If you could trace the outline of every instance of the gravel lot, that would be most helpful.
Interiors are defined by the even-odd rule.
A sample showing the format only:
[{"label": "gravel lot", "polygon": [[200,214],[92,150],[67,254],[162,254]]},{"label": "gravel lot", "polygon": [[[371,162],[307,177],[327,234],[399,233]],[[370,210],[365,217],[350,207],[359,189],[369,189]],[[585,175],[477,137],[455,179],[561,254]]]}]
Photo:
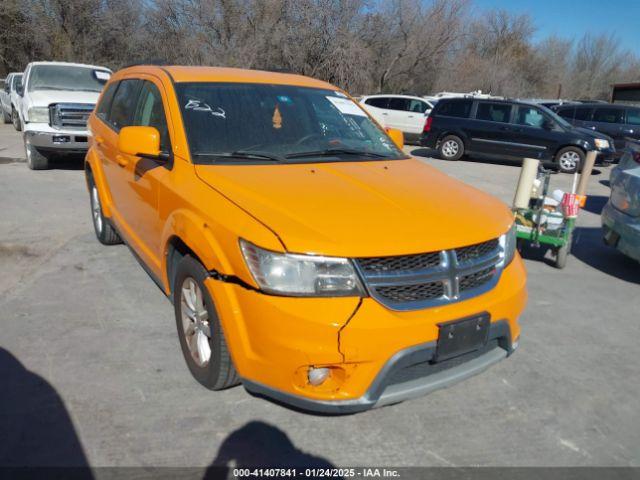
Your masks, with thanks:
[{"label": "gravel lot", "polygon": [[[592,465],[640,466],[640,411],[638,291],[640,267],[601,243],[599,213],[608,196],[608,169],[600,169],[591,180],[589,204],[578,220],[574,250],[566,270],[558,271],[534,253],[528,259],[530,303],[521,320],[523,331],[520,349],[514,356],[466,382],[402,404],[344,417],[320,417],[297,412],[250,396],[240,387],[217,393],[207,391],[191,379],[180,352],[171,305],[124,246],[102,247],[94,238],[80,160],[49,171],[31,172],[24,163],[0,161],[0,378],[10,383],[0,395],[0,462],[135,466],[205,466],[233,458],[240,467],[254,461],[282,465],[309,462],[348,466]],[[496,195],[509,203],[520,171],[515,165],[467,160],[452,163],[431,159],[423,148],[406,148],[450,175]],[[21,143],[10,125],[0,125],[0,140]],[[553,187],[568,188],[570,176],[553,175]]]}]

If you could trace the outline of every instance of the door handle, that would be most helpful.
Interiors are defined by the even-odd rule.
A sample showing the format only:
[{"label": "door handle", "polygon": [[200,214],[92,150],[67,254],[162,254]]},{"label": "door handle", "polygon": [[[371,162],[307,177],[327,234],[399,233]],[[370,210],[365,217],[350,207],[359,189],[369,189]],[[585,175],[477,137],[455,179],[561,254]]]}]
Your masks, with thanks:
[{"label": "door handle", "polygon": [[117,155],[116,158],[116,160],[118,164],[120,167],[124,167],[128,165],[129,161],[123,156],[121,155]]}]

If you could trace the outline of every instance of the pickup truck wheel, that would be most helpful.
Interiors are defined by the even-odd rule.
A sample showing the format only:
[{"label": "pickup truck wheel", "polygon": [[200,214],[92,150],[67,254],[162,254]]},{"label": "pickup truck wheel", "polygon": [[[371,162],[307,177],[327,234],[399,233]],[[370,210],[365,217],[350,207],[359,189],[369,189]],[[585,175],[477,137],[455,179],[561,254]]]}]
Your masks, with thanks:
[{"label": "pickup truck wheel", "polygon": [[49,158],[43,153],[37,149],[37,147],[25,142],[25,153],[28,167],[33,170],[41,170],[49,168]]},{"label": "pickup truck wheel", "polygon": [[233,364],[213,301],[204,283],[209,274],[202,265],[190,255],[186,255],[181,259],[176,268],[174,285],[173,298],[177,328],[182,352],[190,372],[197,381],[207,388],[213,390],[220,390],[239,384],[239,377]]},{"label": "pickup truck wheel", "polygon": [[22,124],[18,113],[16,109],[12,109],[11,116],[11,121],[16,131],[22,131]]},{"label": "pickup truck wheel", "polygon": [[113,245],[122,243],[122,240],[111,224],[108,219],[104,217],[97,188],[92,178],[89,176],[90,201],[91,205],[92,219],[96,236],[101,243],[105,245]]},{"label": "pickup truck wheel", "polygon": [[441,157],[446,160],[457,160],[461,158],[464,153],[464,144],[462,140],[458,137],[454,135],[447,135],[440,143],[439,148],[439,152]]},{"label": "pickup truck wheel", "polygon": [[576,147],[565,147],[556,154],[556,163],[559,170],[564,173],[575,173],[581,166],[585,159],[585,153],[580,149]]}]

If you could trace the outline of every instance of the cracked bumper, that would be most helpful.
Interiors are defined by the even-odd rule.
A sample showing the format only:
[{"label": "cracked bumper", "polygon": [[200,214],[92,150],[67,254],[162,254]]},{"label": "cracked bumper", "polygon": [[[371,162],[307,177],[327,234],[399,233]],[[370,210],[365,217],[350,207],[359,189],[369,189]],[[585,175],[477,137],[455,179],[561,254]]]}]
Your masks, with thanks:
[{"label": "cracked bumper", "polygon": [[[209,279],[207,285],[215,302],[234,363],[247,391],[306,410],[329,413],[349,413],[410,399],[450,385],[479,373],[510,354],[520,333],[517,319],[526,304],[526,277],[521,259],[517,255],[512,264],[505,269],[498,284],[493,290],[466,301],[423,310],[404,312],[391,311],[372,299],[346,298],[295,298],[271,296],[249,290],[237,285]],[[430,363],[435,351],[439,323],[466,317],[487,311],[491,317],[490,341],[483,350],[437,364]],[[331,368],[330,379],[320,386],[309,385],[306,375],[310,366]]]}]

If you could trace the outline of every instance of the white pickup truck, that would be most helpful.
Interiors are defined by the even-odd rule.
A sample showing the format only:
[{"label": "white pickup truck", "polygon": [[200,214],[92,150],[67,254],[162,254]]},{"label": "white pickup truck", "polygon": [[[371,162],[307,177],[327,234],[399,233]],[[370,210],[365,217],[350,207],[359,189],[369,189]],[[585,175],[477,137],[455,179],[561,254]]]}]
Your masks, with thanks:
[{"label": "white pickup truck", "polygon": [[3,88],[0,92],[0,103],[2,111],[0,113],[2,116],[3,123],[7,123],[12,122],[17,131],[21,131],[21,121],[19,115],[19,106],[21,102],[21,98],[17,93],[22,80],[23,73],[13,72],[9,74],[5,80]]},{"label": "white pickup truck", "polygon": [[94,108],[102,89],[112,72],[107,67],[61,62],[33,62],[26,67],[21,87],[18,91],[22,98],[20,113],[23,122],[25,151],[28,166],[32,169],[47,169],[53,153],[77,153],[86,152],[88,145],[87,119]]}]

